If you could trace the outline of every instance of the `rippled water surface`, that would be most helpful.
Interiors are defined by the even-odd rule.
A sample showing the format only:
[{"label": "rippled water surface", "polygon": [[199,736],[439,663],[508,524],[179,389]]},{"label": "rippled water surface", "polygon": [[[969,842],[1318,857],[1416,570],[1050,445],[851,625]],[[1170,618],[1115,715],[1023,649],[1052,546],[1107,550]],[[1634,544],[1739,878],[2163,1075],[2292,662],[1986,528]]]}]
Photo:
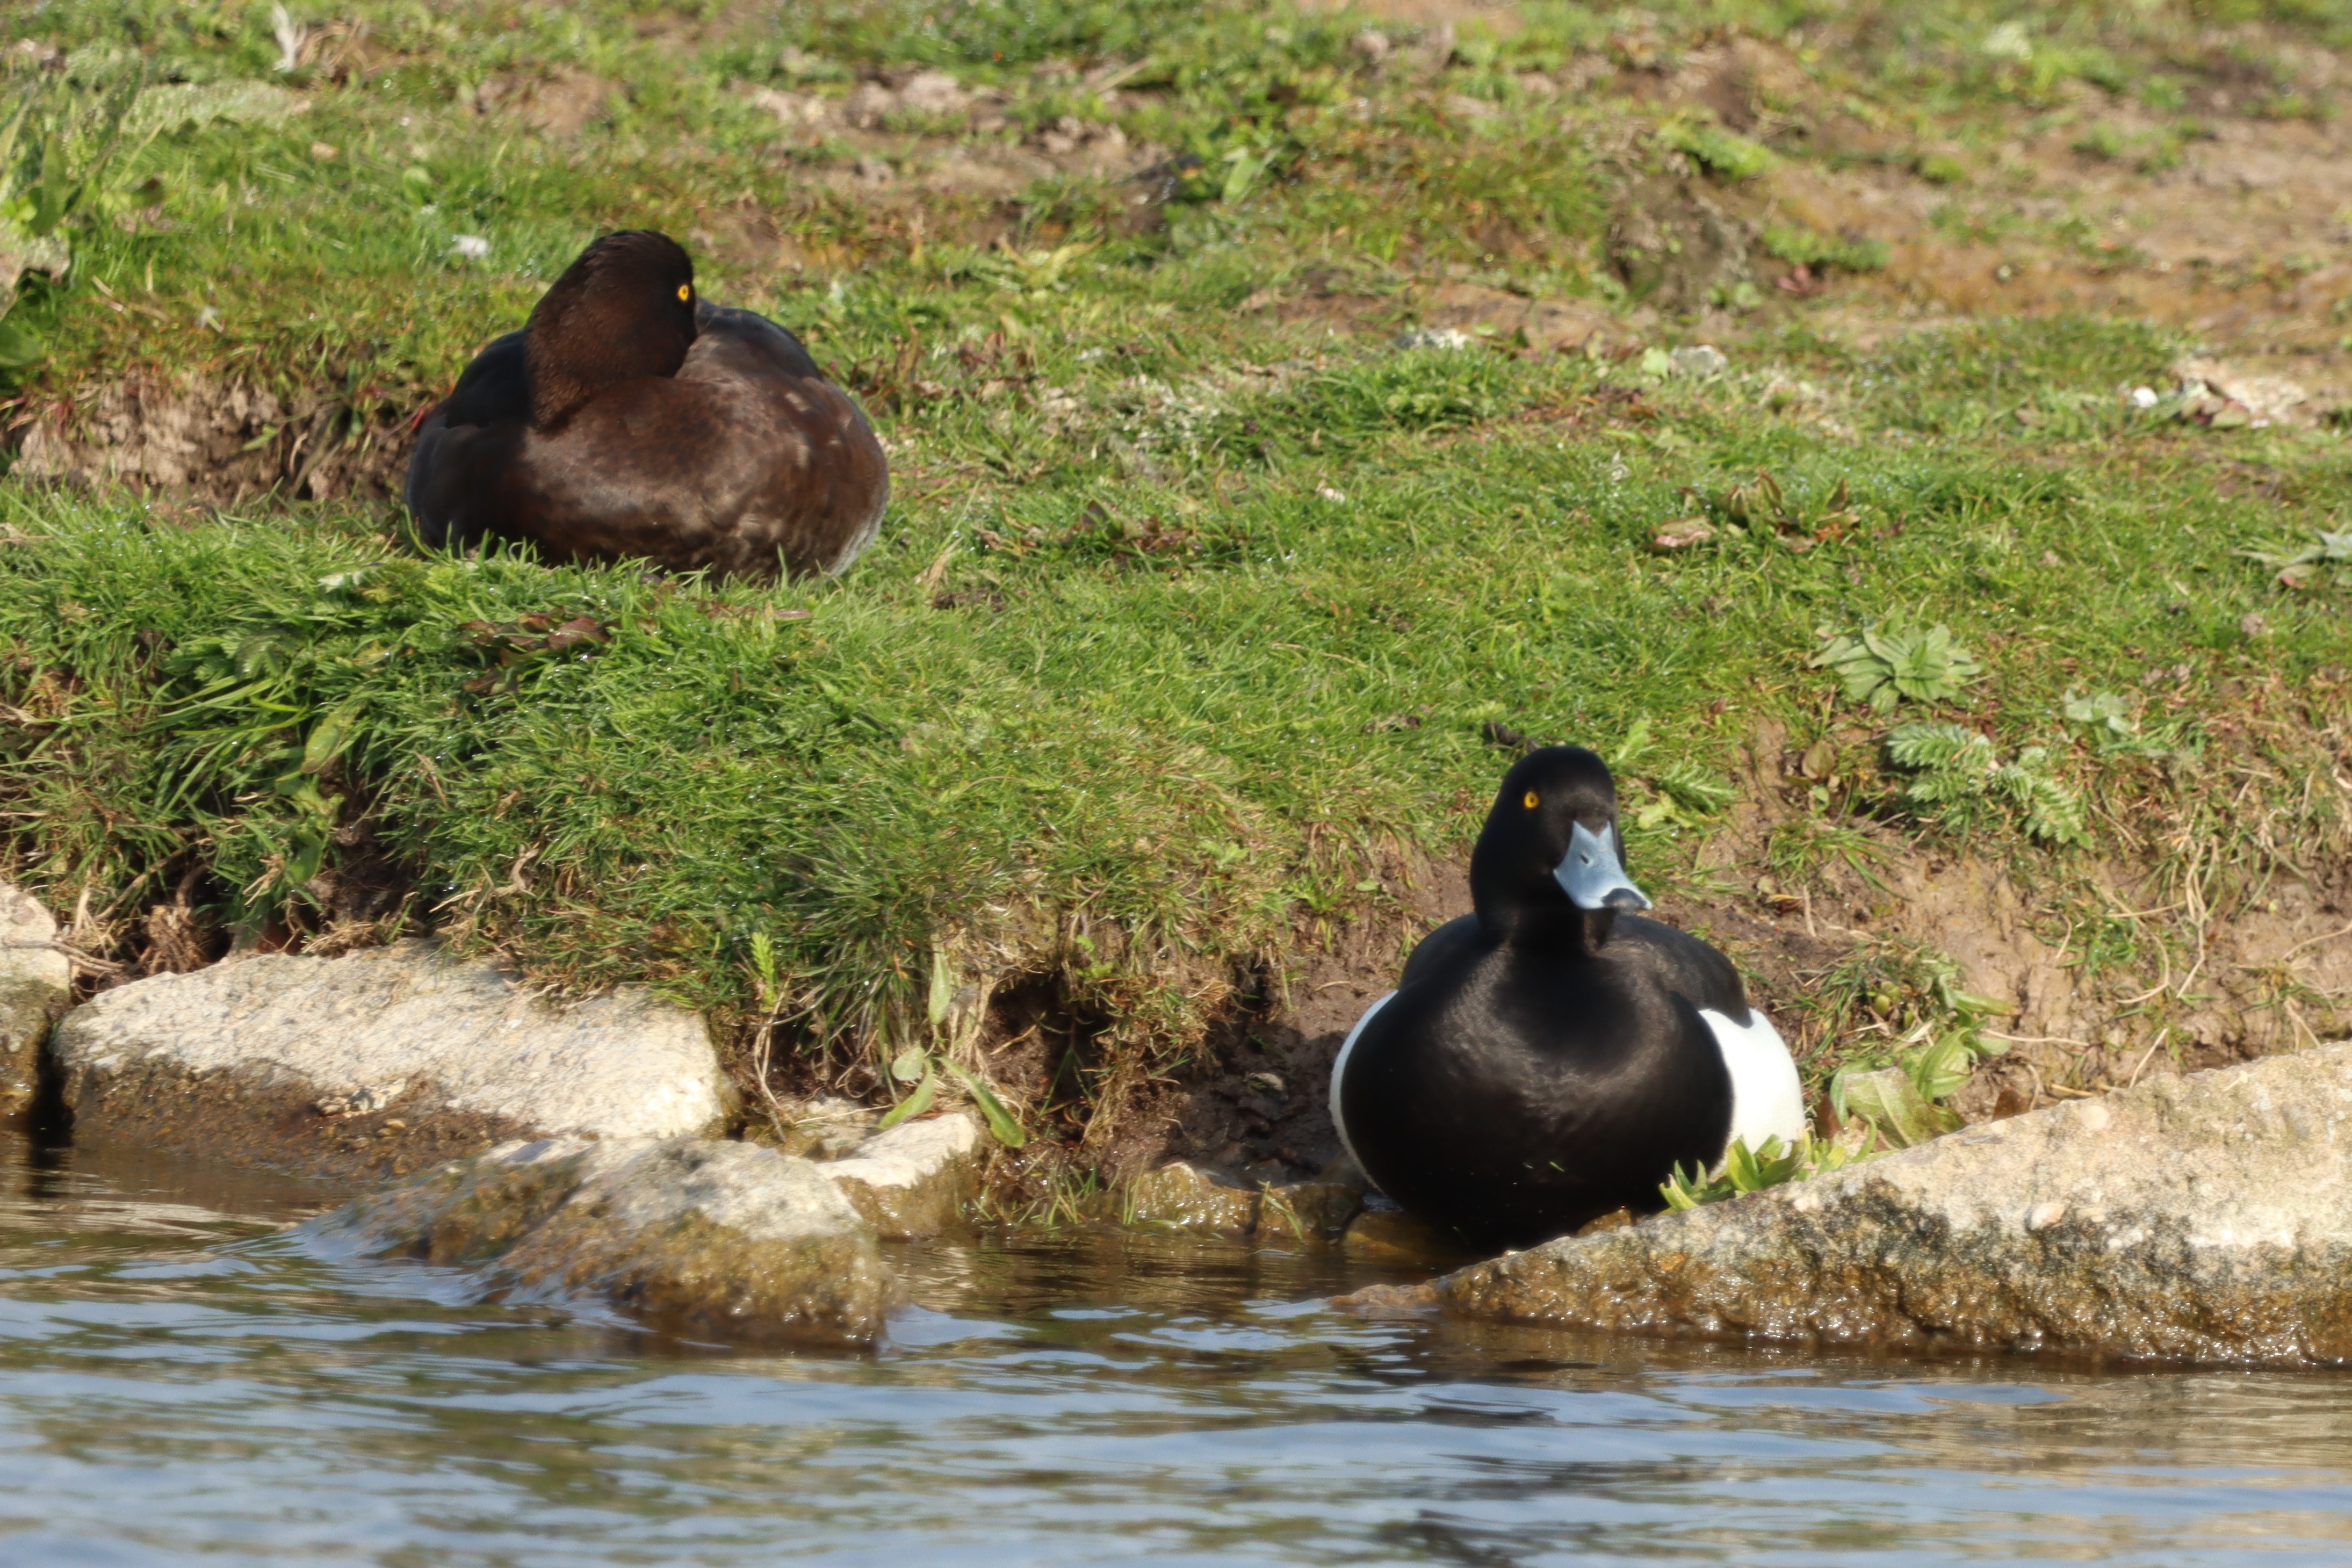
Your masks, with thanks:
[{"label": "rippled water surface", "polygon": [[147,1159],[0,1145],[0,1563],[1891,1563],[1978,1560],[2170,1563],[2352,1561],[2352,1383],[2323,1375],[2157,1372],[2100,1375],[2021,1361],[1880,1362],[1344,1317],[1320,1301],[1374,1276],[1329,1254],[1094,1235],[977,1242],[902,1254],[917,1301],[874,1358],[751,1354],[647,1342],[623,1324],[465,1302],[461,1281],[412,1266],[326,1267],[276,1237],[280,1223],[334,1200],[331,1190]]}]

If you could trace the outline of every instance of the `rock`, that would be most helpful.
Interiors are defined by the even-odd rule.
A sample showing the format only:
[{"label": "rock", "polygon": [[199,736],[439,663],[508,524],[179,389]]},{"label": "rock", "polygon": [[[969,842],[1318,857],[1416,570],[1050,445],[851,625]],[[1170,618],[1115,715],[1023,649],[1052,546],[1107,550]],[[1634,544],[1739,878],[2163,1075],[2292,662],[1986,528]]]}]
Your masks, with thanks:
[{"label": "rock", "polygon": [[2338,1364],[2352,1357],[2352,1042],[2137,1087],[1975,1127],[1819,1178],[1480,1263],[1437,1282],[1446,1310],[1475,1316],[1651,1333],[1744,1334],[1760,1338],[2074,1352],[2192,1362]]},{"label": "rock", "polygon": [[711,1132],[726,1120],[726,1083],[703,1019],[636,987],[553,1007],[489,964],[453,959],[428,942],[411,942],[338,958],[252,956],[182,975],[159,975],[104,992],[64,1019],[50,1047],[79,1136],[146,1144],[213,1157],[325,1174],[405,1174],[512,1137],[656,1138]]},{"label": "rock", "polygon": [[928,1120],[908,1122],[866,1139],[850,1156],[815,1167],[841,1190],[862,1217],[885,1239],[905,1239],[934,1236],[955,1226],[978,1186],[979,1125],[971,1115],[954,1112]]},{"label": "rock", "polygon": [[1264,1237],[1299,1239],[1340,1236],[1363,1206],[1361,1190],[1340,1182],[1316,1181],[1268,1186],[1262,1189],[1255,1233]]},{"label": "rock", "polygon": [[1474,345],[1474,339],[1467,333],[1452,327],[1423,328],[1409,329],[1396,336],[1394,341],[1397,348],[1407,350],[1423,350],[1457,351],[1468,349]]},{"label": "rock", "polygon": [[845,1196],[809,1162],[751,1144],[686,1138],[517,1142],[411,1178],[298,1228],[297,1236],[328,1254],[410,1258],[474,1270],[484,1294],[529,1299],[589,1298],[610,1302],[649,1328],[695,1337],[863,1346],[879,1337],[892,1292],[873,1234]]},{"label": "rock", "polygon": [[1538,351],[1591,352],[1606,346],[1621,324],[1607,311],[1583,301],[1554,298],[1531,301],[1521,329],[1529,348]]},{"label": "rock", "polygon": [[1456,29],[1452,20],[1446,20],[1423,33],[1414,43],[1402,52],[1409,65],[1416,74],[1427,77],[1442,73],[1451,63],[1456,48]]},{"label": "rock", "polygon": [[1722,373],[1728,368],[1728,360],[1719,350],[1711,345],[1700,344],[1673,350],[1668,357],[1674,375],[1705,380]]},{"label": "rock", "polygon": [[28,1109],[37,1092],[40,1052],[55,1021],[68,1004],[72,973],[70,961],[58,942],[56,921],[38,902],[12,884],[0,883],[0,1116]]},{"label": "rock", "polygon": [[780,1106],[777,1114],[784,1131],[780,1142],[784,1152],[821,1162],[847,1158],[875,1133],[878,1111],[856,1102],[827,1096]]},{"label": "rock", "polygon": [[818,94],[791,92],[761,86],[751,89],[744,95],[751,104],[770,113],[780,124],[790,131],[822,127],[830,120],[831,110],[828,101]]},{"label": "rock", "polygon": [[10,294],[22,277],[37,271],[53,280],[63,276],[70,265],[70,252],[63,236],[55,235],[34,238],[12,225],[0,229],[0,297]]},{"label": "rock", "polygon": [[1133,1180],[1127,1194],[1124,1217],[1129,1223],[1170,1228],[1244,1235],[1256,1228],[1260,1196],[1255,1190],[1232,1185],[1186,1162],[1176,1161],[1146,1173]]},{"label": "rock", "polygon": [[1695,549],[1714,542],[1717,537],[1716,528],[1703,517],[1691,517],[1670,521],[1659,528],[1651,538],[1650,549],[1661,554]]},{"label": "rock", "polygon": [[909,111],[936,115],[960,115],[967,112],[973,96],[952,76],[943,72],[927,71],[915,76],[899,91],[899,105]]},{"label": "rock", "polygon": [[2317,423],[2317,411],[2306,388],[2284,378],[2247,373],[2221,360],[2189,357],[2171,367],[2180,384],[2184,416],[2219,428],[2265,426],[2276,423],[2309,425]]},{"label": "rock", "polygon": [[882,83],[867,82],[857,87],[842,104],[839,114],[845,122],[856,129],[870,130],[879,126],[884,116],[897,110],[899,102],[898,95]]}]

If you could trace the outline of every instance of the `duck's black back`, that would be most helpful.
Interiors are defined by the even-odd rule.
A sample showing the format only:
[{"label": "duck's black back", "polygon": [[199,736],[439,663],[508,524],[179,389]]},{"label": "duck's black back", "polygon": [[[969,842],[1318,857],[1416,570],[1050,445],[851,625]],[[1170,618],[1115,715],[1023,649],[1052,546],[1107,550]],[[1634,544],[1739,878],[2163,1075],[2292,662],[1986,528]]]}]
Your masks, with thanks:
[{"label": "duck's black back", "polygon": [[1708,1007],[1745,1019],[1744,988],[1729,962],[1696,938],[1640,916],[1622,915],[1599,954],[1574,957],[1543,946],[1506,946],[1486,938],[1474,915],[1447,924],[1414,951],[1397,991],[1358,1036],[1340,1086],[1340,1111],[1352,1145],[1374,1183],[1408,1208],[1448,1225],[1474,1240],[1522,1245],[1557,1236],[1622,1206],[1643,1213],[1661,1207],[1657,1187],[1676,1163],[1708,1166],[1720,1156],[1732,1118],[1732,1086],[1717,1040],[1696,1011]]}]

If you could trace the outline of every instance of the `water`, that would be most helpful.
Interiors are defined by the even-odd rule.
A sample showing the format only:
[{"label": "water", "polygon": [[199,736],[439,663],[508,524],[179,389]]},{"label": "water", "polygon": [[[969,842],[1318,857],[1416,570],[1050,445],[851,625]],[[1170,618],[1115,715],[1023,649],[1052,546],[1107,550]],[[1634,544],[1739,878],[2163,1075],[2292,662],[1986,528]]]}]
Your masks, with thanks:
[{"label": "water", "polygon": [[1641,1343],[1491,1327],[1362,1322],[1328,1311],[1323,1297],[1377,1277],[1328,1253],[1094,1235],[989,1241],[902,1253],[917,1301],[876,1357],[782,1356],[650,1342],[620,1322],[464,1303],[460,1281],[414,1266],[328,1267],[276,1236],[280,1223],[334,1200],[333,1190],[132,1156],[35,1152],[0,1138],[0,1563],[765,1564],[1360,1563],[2343,1563],[2352,1552],[2352,1385],[2330,1375],[2159,1371],[2103,1375],[2018,1359],[1914,1362]]}]

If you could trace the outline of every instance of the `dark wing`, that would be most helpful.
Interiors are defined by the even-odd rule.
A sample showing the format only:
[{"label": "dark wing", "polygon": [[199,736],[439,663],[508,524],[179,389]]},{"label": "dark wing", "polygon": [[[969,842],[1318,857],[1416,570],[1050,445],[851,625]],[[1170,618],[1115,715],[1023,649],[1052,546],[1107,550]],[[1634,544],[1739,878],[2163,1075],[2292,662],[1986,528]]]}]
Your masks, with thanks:
[{"label": "dark wing", "polygon": [[530,414],[530,386],[523,331],[518,330],[494,340],[467,368],[451,395],[435,412],[446,424],[480,426],[509,422],[527,422]]},{"label": "dark wing", "polygon": [[1421,941],[1407,959],[1398,983],[1400,989],[1446,966],[1457,956],[1466,954],[1480,938],[1479,922],[1475,915],[1465,915],[1444,924]]},{"label": "dark wing", "polygon": [[1744,1026],[1751,1019],[1743,979],[1729,959],[1704,940],[1675,928],[1639,915],[1620,915],[1615,922],[1610,946],[1625,945],[1624,956],[1653,975],[1670,991],[1686,999],[1694,1009],[1713,1009]]},{"label": "dark wing", "polygon": [[416,520],[420,538],[428,545],[467,547],[492,529],[486,492],[511,461],[530,416],[529,380],[522,331],[494,340],[467,368],[451,395],[425,412],[404,485],[404,501]]}]

